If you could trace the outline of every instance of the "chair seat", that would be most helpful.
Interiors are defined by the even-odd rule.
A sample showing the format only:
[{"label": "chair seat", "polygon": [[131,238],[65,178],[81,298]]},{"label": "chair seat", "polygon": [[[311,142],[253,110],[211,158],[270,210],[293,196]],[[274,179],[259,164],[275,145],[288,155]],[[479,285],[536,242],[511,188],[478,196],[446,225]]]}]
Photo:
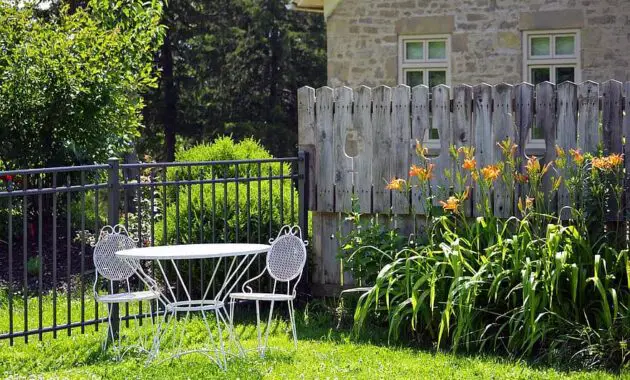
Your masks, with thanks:
[{"label": "chair seat", "polygon": [[279,301],[289,301],[295,298],[293,295],[284,294],[262,293],[231,293],[229,297],[233,299],[252,300]]},{"label": "chair seat", "polygon": [[112,294],[100,295],[96,298],[98,302],[107,303],[118,303],[138,301],[155,299],[159,297],[160,293],[156,291],[139,291],[137,292],[131,292]]}]

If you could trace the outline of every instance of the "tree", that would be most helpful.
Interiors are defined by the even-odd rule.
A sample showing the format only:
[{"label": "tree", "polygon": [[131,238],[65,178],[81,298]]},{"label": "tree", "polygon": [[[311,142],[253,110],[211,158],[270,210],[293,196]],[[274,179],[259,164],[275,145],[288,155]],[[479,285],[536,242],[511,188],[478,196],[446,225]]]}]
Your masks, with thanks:
[{"label": "tree", "polygon": [[163,20],[169,30],[158,59],[163,73],[159,89],[148,96],[148,106],[146,110],[147,132],[143,134],[141,144],[146,147],[157,143],[154,136],[161,134],[166,142],[160,158],[171,159],[175,149],[175,135],[194,140],[210,140],[219,135],[232,134],[236,139],[252,136],[260,140],[275,155],[294,154],[297,137],[296,90],[303,85],[321,86],[326,82],[326,66],[324,21],[321,15],[291,12],[283,0],[206,0],[193,3],[181,0],[168,1]]},{"label": "tree", "polygon": [[143,92],[157,84],[157,76],[153,66],[153,58],[161,43],[164,30],[160,25],[162,6],[160,0],[153,0],[147,3],[137,0],[127,0],[114,3],[107,0],[91,0],[86,8],[78,7],[70,12],[68,7],[62,7],[58,12],[41,15],[32,4],[20,5],[0,2],[0,137],[0,158],[9,168],[65,165],[103,161],[110,155],[129,149],[129,145],[138,135],[142,120]]}]

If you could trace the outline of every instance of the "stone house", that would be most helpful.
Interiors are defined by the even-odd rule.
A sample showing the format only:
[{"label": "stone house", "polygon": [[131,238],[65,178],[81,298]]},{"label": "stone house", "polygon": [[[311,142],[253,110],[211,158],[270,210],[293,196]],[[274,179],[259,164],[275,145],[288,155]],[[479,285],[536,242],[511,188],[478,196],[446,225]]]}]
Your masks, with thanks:
[{"label": "stone house", "polygon": [[449,85],[463,83],[473,84],[528,81],[535,84],[546,80],[557,83],[567,80],[578,82],[589,80],[602,82],[608,79],[630,80],[630,0],[293,0],[293,7],[299,10],[323,12],[327,22],[328,80],[330,86],[391,85],[405,83],[411,86],[422,84],[432,86],[442,83]]}]

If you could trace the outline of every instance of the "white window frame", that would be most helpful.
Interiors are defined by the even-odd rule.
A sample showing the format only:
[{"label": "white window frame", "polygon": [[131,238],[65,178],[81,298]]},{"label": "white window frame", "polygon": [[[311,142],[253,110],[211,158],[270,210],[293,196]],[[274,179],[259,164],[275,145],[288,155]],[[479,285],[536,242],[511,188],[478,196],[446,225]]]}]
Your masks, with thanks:
[{"label": "white window frame", "polygon": [[[524,82],[534,83],[531,73],[531,68],[549,68],[550,72],[550,82],[556,83],[556,67],[574,67],[574,83],[581,83],[581,37],[579,29],[566,29],[564,30],[540,30],[524,31],[522,48],[523,66],[522,70]],[[550,55],[544,56],[531,57],[531,39],[535,37],[550,37]],[[555,55],[555,38],[563,36],[574,36],[574,55]],[[532,139],[532,130],[530,130],[526,149],[540,155],[545,152],[545,139]]]},{"label": "white window frame", "polygon": [[[398,83],[406,84],[406,76],[408,71],[417,71],[422,70],[423,74],[423,83],[428,86],[429,80],[429,72],[434,71],[446,71],[446,85],[450,87],[451,81],[451,34],[436,34],[434,35],[403,35],[399,36],[398,58]],[[406,50],[409,42],[423,42],[423,59],[419,60],[410,60],[406,59]],[[443,59],[429,59],[428,55],[429,47],[429,42],[437,42],[436,41],[445,42],[446,57]],[[427,129],[424,140],[430,153],[439,151],[440,145],[439,139],[430,139],[429,129]]]},{"label": "white window frame", "polygon": [[[451,80],[451,36],[448,34],[441,34],[437,35],[405,35],[399,36],[398,62],[399,72],[399,83],[406,83],[406,72],[410,71],[423,70],[423,83],[428,83],[428,71],[446,71],[446,85],[450,86]],[[443,41],[446,43],[446,59],[428,59],[428,46],[429,42],[440,42]],[[406,60],[406,47],[408,42],[423,42],[423,59],[419,60]]]}]

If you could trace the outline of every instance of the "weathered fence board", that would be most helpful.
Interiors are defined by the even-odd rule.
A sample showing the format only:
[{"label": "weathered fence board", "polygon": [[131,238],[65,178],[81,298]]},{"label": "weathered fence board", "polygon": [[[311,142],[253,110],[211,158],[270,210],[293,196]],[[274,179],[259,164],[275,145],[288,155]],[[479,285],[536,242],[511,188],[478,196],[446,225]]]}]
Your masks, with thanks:
[{"label": "weathered fence board", "polygon": [[373,128],[371,111],[372,103],[372,92],[370,88],[362,85],[356,92],[353,119],[354,127],[356,132],[357,148],[357,153],[354,159],[355,180],[354,184],[355,188],[355,193],[358,198],[359,211],[362,213],[371,213],[372,173],[373,149],[374,138],[373,137]]},{"label": "weathered fence board", "polygon": [[578,86],[578,147],[584,152],[594,152],[597,148],[601,140],[599,126],[599,84],[591,81],[587,81]]},{"label": "weathered fence board", "polygon": [[453,135],[452,126],[450,122],[450,108],[449,87],[444,85],[433,87],[432,96],[432,105],[431,110],[433,118],[433,128],[437,130],[440,138],[440,147],[439,154],[435,159],[435,170],[436,174],[431,182],[432,188],[437,196],[433,199],[434,205],[439,205],[440,200],[447,197],[451,191],[452,177],[454,174],[454,162],[450,154],[450,148],[453,143]]},{"label": "weathered fence board", "polygon": [[[409,141],[411,134],[411,130],[409,113],[410,101],[410,88],[405,85],[400,85],[393,89],[392,96],[391,132],[392,136],[392,167],[391,171],[396,178],[400,178],[408,180],[408,173],[410,165],[409,156]],[[392,212],[395,214],[409,214],[409,201],[407,192],[394,192],[392,195]]]},{"label": "weathered fence board", "polygon": [[[492,119],[492,87],[487,84],[481,84],[473,87],[473,95],[474,99],[473,110],[474,140],[475,154],[478,168],[492,163],[493,145],[493,131],[491,127]],[[481,190],[475,187],[474,196],[476,204],[473,213],[476,216],[481,215],[481,208],[476,206],[481,206],[478,202],[481,198]]]},{"label": "weathered fence board", "polygon": [[330,212],[334,211],[334,195],[333,191],[334,181],[334,163],[333,134],[333,89],[329,87],[323,87],[316,90],[316,132],[315,136],[316,146],[316,178],[314,178],[317,190],[317,207],[318,211],[326,211]]},{"label": "weathered fence board", "polygon": [[391,148],[392,144],[391,137],[391,88],[385,86],[381,86],[373,89],[373,126],[374,134],[373,155],[374,159],[372,164],[373,182],[373,212],[378,213],[390,212],[390,191],[386,189],[386,182],[392,179],[393,175],[390,171],[391,167],[392,153]]},{"label": "weathered fence board", "polygon": [[347,153],[347,149],[356,154],[356,141],[353,136],[355,132],[352,121],[352,112],[353,90],[347,87],[342,87],[335,90],[335,96],[333,121],[333,141],[335,154],[334,157],[334,166],[330,166],[330,170],[334,170],[335,196],[335,204],[337,210],[352,210],[353,163],[352,159]]},{"label": "weathered fence board", "polygon": [[[545,151],[542,159],[541,166],[551,162],[555,159],[556,155],[555,145],[556,143],[555,117],[556,97],[554,86],[551,82],[544,82],[536,85],[536,127],[542,129],[545,142]],[[546,196],[552,192],[550,192],[553,185],[553,172],[549,171],[543,176],[542,190],[545,195],[545,200],[549,203],[553,201]]]},{"label": "weathered fence board", "polygon": [[[316,157],[315,138],[316,129],[315,120],[315,89],[307,86],[298,89],[298,129],[300,132],[298,135],[298,145],[301,151],[309,153],[309,173],[315,173],[315,164],[317,161]],[[315,196],[315,180],[309,181],[307,190],[311,196],[308,197],[308,208],[315,211],[317,197]]]},{"label": "weathered fence board", "polygon": [[[492,127],[494,135],[493,154],[492,162],[496,162],[503,159],[500,144],[504,141],[516,142],[516,135],[512,113],[513,86],[503,83],[494,87],[492,94],[494,102],[492,118]],[[494,214],[498,216],[506,218],[513,215],[514,196],[513,189],[508,189],[503,181],[496,180],[494,186]]]},{"label": "weathered fence board", "polygon": [[[630,155],[630,81],[624,83],[624,89],[625,99],[624,106],[625,112],[623,120],[623,134],[626,138],[624,148],[624,156],[627,157]],[[625,189],[630,189],[630,160],[626,159],[624,162],[625,166],[625,178],[624,185]],[[630,207],[630,191],[626,191],[624,198],[624,215],[627,219],[629,213]]]},{"label": "weathered fence board", "polygon": [[[577,85],[571,82],[565,82],[557,86],[557,131],[562,131],[562,133],[558,133],[557,140],[558,146],[564,151],[566,156],[569,156],[569,150],[577,147]],[[557,206],[561,213],[562,219],[568,219],[571,213],[565,207],[570,205],[569,192],[563,181],[558,190],[558,202]],[[572,160],[567,160],[565,168],[557,168],[560,176],[566,179],[569,175],[574,166]]]},{"label": "weathered fence board", "polygon": [[[467,146],[471,146],[472,130],[472,87],[467,85],[458,85],[453,88],[453,101],[452,124],[453,136],[455,147]],[[464,204],[464,212],[470,217],[472,208],[472,198],[470,195]],[[454,189],[458,192],[464,191],[466,189],[459,187],[458,181]],[[470,186],[472,189],[472,177],[463,186]],[[456,167],[456,170],[461,172],[462,168]]]},{"label": "weathered fence board", "polygon": [[[514,90],[515,104],[515,120],[517,140],[516,138],[517,149],[516,156],[519,174],[525,175],[525,166],[527,158],[526,151],[526,146],[530,136],[534,122],[534,107],[535,103],[534,96],[534,85],[527,83],[522,83],[515,86]],[[519,199],[525,199],[528,188],[526,184],[516,181],[514,198],[517,203]],[[518,207],[515,207],[515,213],[520,214]]]},{"label": "weathered fence board", "polygon": [[622,153],[622,125],[623,111],[621,106],[623,102],[622,97],[623,86],[621,82],[613,80],[609,80],[602,84],[602,117],[603,145],[605,154],[616,153]]},{"label": "weathered fence board", "polygon": [[[414,149],[409,149],[409,155],[411,156],[410,163],[418,165],[422,164],[416,152],[415,148],[417,143],[425,144],[425,138],[428,134],[430,125],[429,112],[429,88],[426,86],[417,86],[412,89],[411,118],[411,145]],[[431,194],[423,194],[421,189],[414,187],[411,192],[412,203],[412,207],[415,212],[423,214],[426,212],[425,207],[425,201],[422,197],[427,197]]]},{"label": "weathered fence board", "polygon": [[[314,211],[314,227],[320,230],[313,235],[324,237],[315,240],[316,264],[321,267],[315,279],[327,284],[342,275],[336,257],[339,242],[329,237],[344,228],[340,213],[352,212],[352,196],[356,197],[359,211],[366,214],[388,214],[400,215],[393,220],[405,231],[416,219],[405,214],[425,215],[426,201],[432,195],[434,208],[450,195],[464,190],[455,179],[459,172],[466,174],[452,156],[451,147],[472,146],[478,169],[503,159],[499,143],[507,139],[516,143],[516,173],[524,173],[527,159],[536,155],[542,165],[556,160],[556,145],[567,154],[567,168],[554,168],[543,180],[543,190],[547,195],[558,177],[566,178],[572,170],[569,149],[595,153],[601,143],[606,153],[630,153],[630,142],[624,143],[623,136],[630,136],[630,81],[624,84],[612,80],[600,84],[589,81],[578,84],[566,82],[557,86],[546,81],[535,86],[529,83],[488,85],[457,85],[452,88],[442,85],[430,89],[425,86],[408,87],[403,85],[392,88],[385,86],[370,88],[362,86],[357,89],[323,87],[315,90],[306,86],[298,91],[298,109],[299,147],[311,153],[311,164],[315,166],[310,182],[310,209]],[[417,157],[415,146],[417,142],[430,149],[428,159],[434,166],[434,176],[427,191],[422,191],[415,187],[407,194],[386,189],[387,182],[396,177],[418,183],[408,175],[410,166],[425,164],[424,160]],[[528,194],[527,184],[515,182],[514,186],[505,186],[498,180],[493,187],[491,210],[498,216],[507,217],[518,213],[517,201]],[[552,208],[568,210],[560,216],[567,219],[570,202],[568,190],[562,184],[556,199],[546,198]],[[463,186],[472,186],[472,194],[465,205],[466,215],[480,215],[480,193],[471,180]],[[439,133],[439,149],[432,138],[433,129]],[[630,205],[630,195],[626,195],[624,209]],[[626,188],[630,187],[630,176],[626,176]],[[626,164],[626,172],[630,172],[629,160]]]}]

